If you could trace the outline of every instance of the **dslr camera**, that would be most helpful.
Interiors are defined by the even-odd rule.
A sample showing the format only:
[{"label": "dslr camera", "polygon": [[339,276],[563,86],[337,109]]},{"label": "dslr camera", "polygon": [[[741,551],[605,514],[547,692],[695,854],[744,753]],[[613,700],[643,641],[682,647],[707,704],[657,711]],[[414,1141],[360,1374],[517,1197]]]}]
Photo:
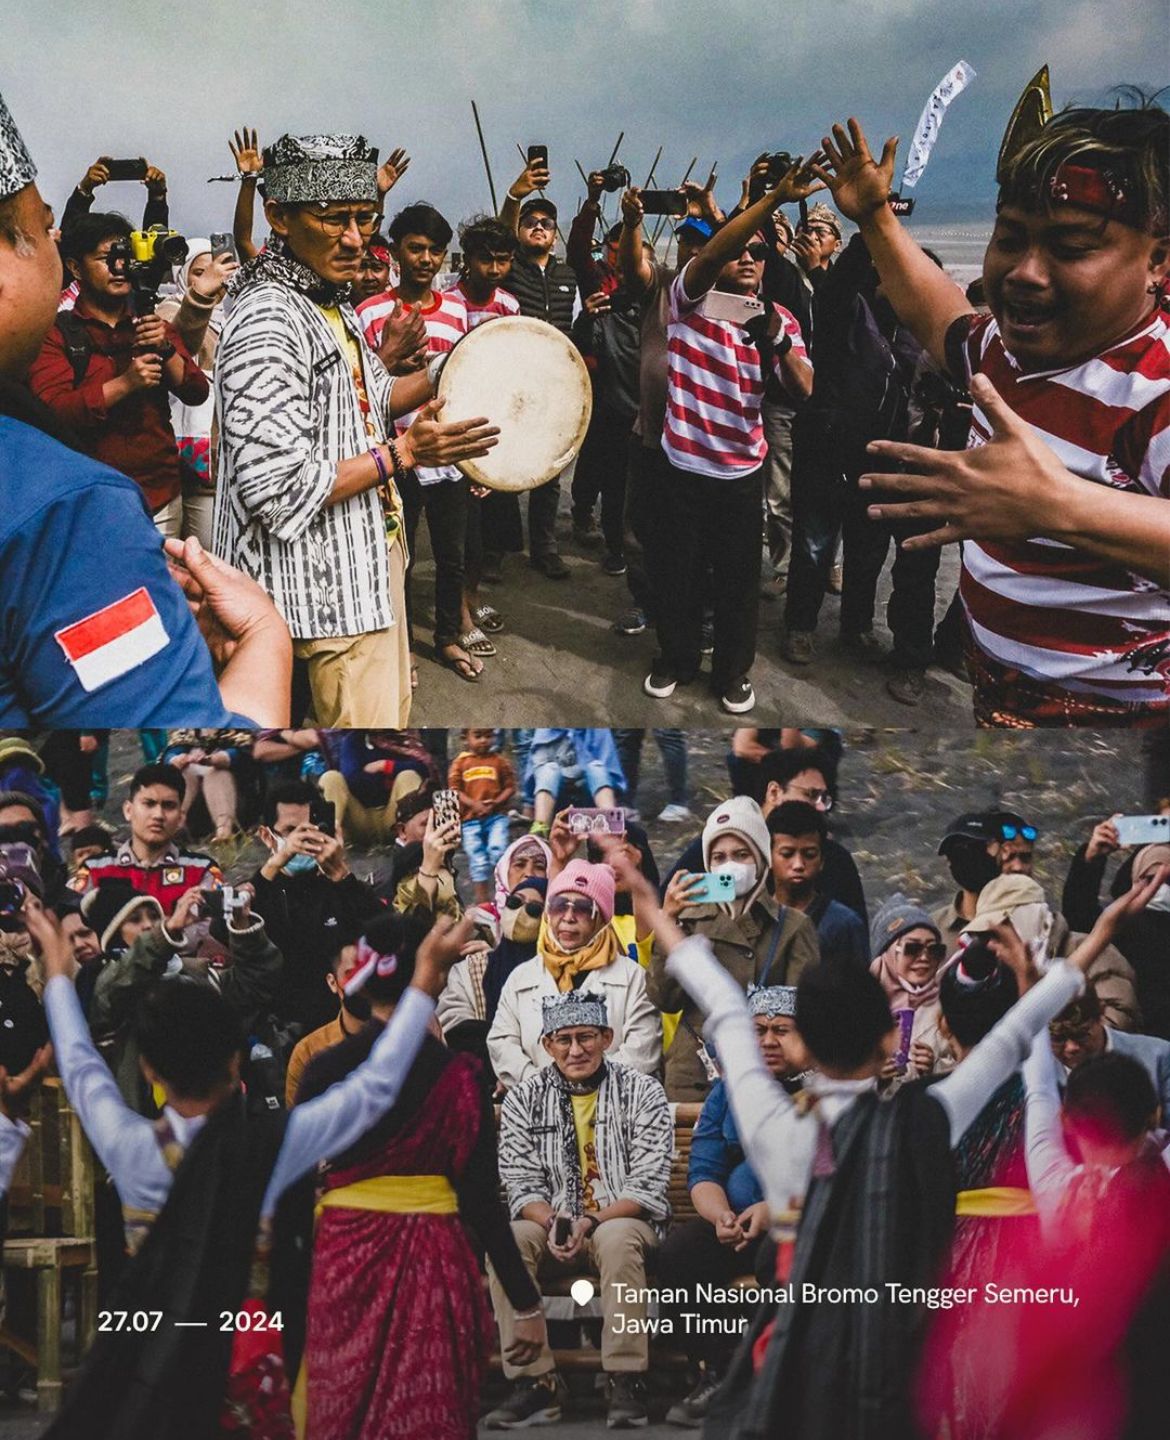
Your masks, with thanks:
[{"label": "dslr camera", "polygon": [[107,262],[111,274],[127,277],[131,282],[135,313],[140,316],[153,312],[158,300],[159,289],[170,274],[172,268],[186,260],[189,248],[186,239],[176,231],[154,225],[147,231],[133,231],[128,240],[116,240],[110,247]]},{"label": "dslr camera", "polygon": [[793,157],[789,152],[779,151],[775,152],[763,152],[753,164],[757,166],[764,162],[768,163],[763,179],[753,173],[750,190],[750,199],[754,201],[762,196],[765,190],[775,187],[793,163]]},{"label": "dslr camera", "polygon": [[630,174],[627,168],[619,164],[611,164],[601,172],[603,179],[603,192],[611,193],[628,188],[630,184]]}]

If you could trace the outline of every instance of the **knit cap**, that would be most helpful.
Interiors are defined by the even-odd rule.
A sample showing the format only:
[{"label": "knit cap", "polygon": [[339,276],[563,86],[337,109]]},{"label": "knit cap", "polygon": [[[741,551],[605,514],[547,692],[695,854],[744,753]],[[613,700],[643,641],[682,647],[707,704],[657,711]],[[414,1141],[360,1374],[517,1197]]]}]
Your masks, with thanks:
[{"label": "knit cap", "polygon": [[932,932],[936,940],[942,939],[939,928],[929,913],[900,893],[894,893],[877,911],[871,923],[870,940],[871,954],[876,957],[882,954],[900,938],[913,929],[924,928]]},{"label": "knit cap", "polygon": [[117,939],[119,929],[133,911],[143,904],[150,906],[161,923],[165,918],[163,907],[157,899],[136,889],[128,879],[110,878],[101,882],[82,897],[81,911],[90,926],[99,936],[102,949],[106,953]]},{"label": "knit cap", "polygon": [[615,904],[615,879],[613,870],[606,864],[591,864],[581,859],[574,859],[548,884],[547,899],[549,906],[558,895],[568,893],[581,895],[593,900],[606,923],[612,921]]},{"label": "knit cap", "polygon": [[724,834],[735,834],[747,840],[756,851],[761,862],[766,866],[771,852],[771,840],[763,814],[758,804],[748,796],[740,795],[723,802],[712,811],[705,824],[702,837],[704,867],[710,869],[710,852],[716,840]]}]

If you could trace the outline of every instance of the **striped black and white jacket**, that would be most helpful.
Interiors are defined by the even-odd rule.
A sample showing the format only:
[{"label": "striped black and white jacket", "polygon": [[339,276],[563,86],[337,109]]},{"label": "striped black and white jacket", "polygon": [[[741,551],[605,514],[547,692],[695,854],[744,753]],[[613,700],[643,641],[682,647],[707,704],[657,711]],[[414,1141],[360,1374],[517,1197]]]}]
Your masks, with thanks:
[{"label": "striped black and white jacket", "polygon": [[246,289],[230,312],[216,350],[215,381],[219,426],[218,478],[213,537],[214,552],[255,578],[273,598],[296,640],[361,635],[395,624],[382,502],[372,488],[333,506],[327,505],[339,461],[361,454],[393,431],[386,412],[393,380],[365,341],[351,306],[340,306],[346,327],[358,342],[376,436],[368,436],[349,360],[319,306],[287,285],[267,281]]},{"label": "striped black and white jacket", "polygon": [[[657,1079],[627,1066],[609,1061],[598,1093],[595,1138],[599,1178],[592,1191],[600,1209],[622,1198],[638,1203],[659,1235],[664,1235],[670,1219],[668,1188],[674,1145],[673,1122],[664,1089]],[[518,1218],[525,1204],[543,1200],[557,1210],[572,1211],[565,1155],[576,1139],[567,1129],[557,1068],[552,1065],[508,1092],[503,1103],[499,1137],[499,1168],[512,1218]]]}]

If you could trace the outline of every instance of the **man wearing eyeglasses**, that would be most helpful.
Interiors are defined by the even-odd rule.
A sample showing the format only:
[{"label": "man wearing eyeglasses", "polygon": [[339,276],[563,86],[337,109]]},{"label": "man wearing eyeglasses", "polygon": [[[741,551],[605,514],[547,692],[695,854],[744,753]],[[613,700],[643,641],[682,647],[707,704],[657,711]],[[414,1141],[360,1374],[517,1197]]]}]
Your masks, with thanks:
[{"label": "man wearing eyeglasses", "polygon": [[[509,274],[500,286],[518,300],[521,315],[547,321],[567,336],[571,333],[577,282],[573,268],[552,254],[557,235],[557,209],[542,193],[551,181],[547,165],[527,165],[510,189],[500,211],[500,220],[518,235],[518,248]],[[549,482],[529,492],[529,552],[532,565],[550,579],[565,579],[570,572],[559,555],[555,527],[562,476],[571,481],[575,463]],[[498,574],[503,550],[509,547],[508,529],[518,534],[520,526],[518,498],[489,496],[482,515],[485,572]]]},{"label": "man wearing eyeglasses", "polygon": [[[286,135],[264,151],[265,212],[273,231],[264,249],[242,269],[234,289],[235,301],[217,350],[216,384],[220,423],[220,460],[214,535],[216,553],[232,559],[267,588],[290,627],[296,657],[306,662],[316,723],[331,727],[398,727],[409,719],[411,684],[404,584],[406,562],[398,479],[416,465],[441,465],[486,454],[498,433],[483,419],[441,424],[426,368],[392,379],[385,353],[369,349],[350,303],[351,287],[359,279],[366,242],[375,233],[380,216],[377,153],[361,136],[323,135],[297,138]],[[394,419],[423,407],[405,435],[395,436]]]}]

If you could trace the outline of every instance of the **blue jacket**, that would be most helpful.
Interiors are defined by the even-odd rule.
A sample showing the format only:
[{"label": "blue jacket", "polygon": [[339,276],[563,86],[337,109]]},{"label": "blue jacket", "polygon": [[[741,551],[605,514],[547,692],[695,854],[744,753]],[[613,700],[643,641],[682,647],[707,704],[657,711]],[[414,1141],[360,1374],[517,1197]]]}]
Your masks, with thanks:
[{"label": "blue jacket", "polygon": [[688,1190],[703,1181],[720,1184],[728,1197],[730,1207],[738,1214],[764,1198],[762,1188],[746,1160],[740,1143],[724,1082],[720,1079],[715,1081],[705,1100],[693,1133],[688,1172]]}]

